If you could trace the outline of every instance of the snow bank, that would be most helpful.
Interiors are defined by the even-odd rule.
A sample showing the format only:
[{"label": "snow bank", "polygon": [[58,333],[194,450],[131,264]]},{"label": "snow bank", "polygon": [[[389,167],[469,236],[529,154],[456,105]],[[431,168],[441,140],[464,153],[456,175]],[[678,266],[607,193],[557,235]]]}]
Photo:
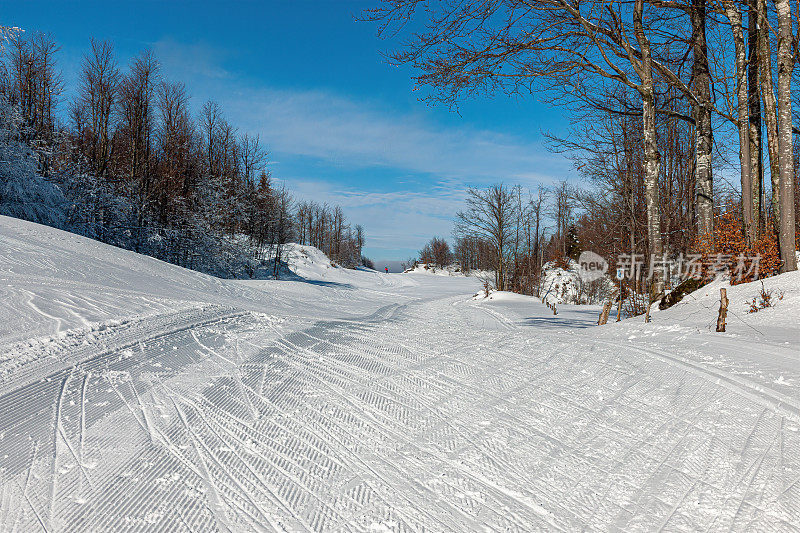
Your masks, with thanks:
[{"label": "snow bank", "polygon": [[[651,319],[655,325],[667,325],[674,328],[685,328],[715,333],[720,297],[720,289],[725,288],[729,300],[727,334],[748,337],[755,339],[767,339],[800,345],[800,271],[795,271],[747,283],[731,286],[728,279],[718,279],[694,292],[687,295],[679,302],[670,308],[662,311],[658,309],[657,303],[651,307]],[[751,303],[760,296],[762,288],[771,292],[773,306],[754,312],[750,312]],[[629,322],[633,322],[642,317],[633,317]]]},{"label": "snow bank", "polygon": [[283,248],[282,255],[287,264],[288,268],[296,275],[306,278],[318,278],[331,269],[335,269],[342,268],[325,255],[322,251],[315,247],[293,243],[287,243]]}]

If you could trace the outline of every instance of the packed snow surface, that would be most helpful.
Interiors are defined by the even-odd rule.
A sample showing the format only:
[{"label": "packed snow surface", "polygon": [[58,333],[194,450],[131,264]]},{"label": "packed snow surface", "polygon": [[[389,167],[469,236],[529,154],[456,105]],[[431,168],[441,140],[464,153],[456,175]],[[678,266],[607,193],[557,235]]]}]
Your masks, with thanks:
[{"label": "packed snow surface", "polygon": [[731,288],[728,334],[713,333],[719,286],[711,285],[645,324],[638,318],[595,327],[599,307],[559,305],[557,316],[536,299],[501,293],[473,301],[481,283],[471,278],[336,269],[314,250],[295,248],[297,278],[290,281],[223,281],[42,226],[0,216],[0,531],[326,531],[781,530],[800,529],[800,276],[795,273],[768,279],[765,285],[785,293],[776,306],[748,315],[745,302],[757,295],[760,283]]}]

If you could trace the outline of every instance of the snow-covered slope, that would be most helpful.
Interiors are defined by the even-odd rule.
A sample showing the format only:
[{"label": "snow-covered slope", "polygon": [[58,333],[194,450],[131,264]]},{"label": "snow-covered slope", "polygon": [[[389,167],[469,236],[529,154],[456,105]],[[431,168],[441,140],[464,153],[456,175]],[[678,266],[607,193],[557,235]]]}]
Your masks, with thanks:
[{"label": "snow-covered slope", "polygon": [[[797,308],[797,275],[768,280],[787,292],[776,308],[747,316],[765,335],[738,329],[732,316],[727,334],[715,334],[704,327],[715,315],[714,290],[665,313],[654,313],[651,325],[635,319],[597,328],[597,307],[560,305],[556,316],[536,299],[506,294],[473,301],[481,283],[473,278],[390,274],[329,268],[310,250],[297,249],[295,281],[223,281],[41,226],[0,217],[0,517],[1,531],[355,531],[792,530],[800,527],[800,377],[796,326],[780,314]],[[732,309],[750,296],[755,286],[731,288]]]},{"label": "snow-covered slope", "polygon": [[[223,280],[63,231],[0,215],[0,296],[5,305],[0,311],[0,343],[53,334],[118,318],[161,313],[165,310],[211,303],[264,311],[279,311],[299,306],[316,307],[323,305],[316,297],[318,291],[313,284],[291,282]],[[333,266],[326,256],[313,247],[289,244],[285,256],[291,269],[300,276],[318,282],[327,282],[337,289],[354,288],[360,285],[395,287],[413,285],[413,281],[377,273],[358,272]],[[269,287],[269,299],[265,300],[264,287]]]},{"label": "snow-covered slope", "polygon": [[[657,305],[652,307],[651,318],[657,329],[664,327],[689,329],[693,331],[714,332],[719,304],[721,288],[725,288],[730,301],[728,309],[728,324],[726,336],[751,340],[786,344],[796,346],[800,355],[800,270],[748,283],[731,286],[727,279],[719,279],[686,296],[683,300],[667,310],[659,311]],[[772,293],[773,306],[756,312],[751,312],[751,303],[758,298],[763,289]]]},{"label": "snow-covered slope", "polygon": [[[309,317],[322,317],[336,309],[340,312],[358,314],[375,308],[377,303],[356,291],[361,286],[388,288],[414,286],[413,280],[334,267],[325,255],[315,248],[292,245],[287,246],[287,259],[297,274],[314,282],[282,281],[223,280],[63,231],[0,215],[0,326],[0,382],[11,369],[19,367],[28,355],[83,343],[112,327],[124,327],[167,314],[191,313],[210,307],[221,310],[237,309],[286,315],[304,314]],[[347,293],[353,305],[341,310],[334,295]]]}]

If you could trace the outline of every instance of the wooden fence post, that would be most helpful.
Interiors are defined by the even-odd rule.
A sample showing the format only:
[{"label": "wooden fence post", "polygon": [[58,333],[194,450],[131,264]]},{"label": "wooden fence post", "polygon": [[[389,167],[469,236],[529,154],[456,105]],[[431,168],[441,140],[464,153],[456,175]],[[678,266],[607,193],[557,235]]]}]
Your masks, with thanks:
[{"label": "wooden fence post", "polygon": [[600,313],[600,317],[597,321],[597,326],[601,326],[607,322],[608,322],[608,314],[611,313],[611,306],[614,305],[614,301],[610,297],[603,306],[603,310]]},{"label": "wooden fence post", "polygon": [[726,290],[725,288],[720,288],[720,305],[719,312],[716,329],[717,332],[726,332],[726,323],[727,309],[729,301],[727,297]]},{"label": "wooden fence post", "polygon": [[599,317],[598,321],[598,325],[606,325],[610,311],[613,304],[612,298],[609,298],[605,303]]}]

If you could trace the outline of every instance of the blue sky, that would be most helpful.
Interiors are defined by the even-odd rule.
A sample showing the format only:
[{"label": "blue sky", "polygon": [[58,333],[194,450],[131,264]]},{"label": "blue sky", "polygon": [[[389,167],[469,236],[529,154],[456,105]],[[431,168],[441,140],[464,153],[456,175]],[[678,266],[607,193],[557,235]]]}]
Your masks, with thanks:
[{"label": "blue sky", "polygon": [[375,2],[349,1],[212,2],[191,0],[77,2],[67,1],[0,0],[1,24],[51,33],[62,46],[60,62],[68,88],[76,86],[76,74],[90,37],[113,40],[121,64],[148,46],[155,51],[167,79],[186,83],[195,109],[211,97],[220,103],[230,121],[244,132],[258,133],[271,152],[271,172],[298,197],[341,204],[351,221],[364,225],[367,235],[367,255],[379,261],[411,257],[433,234],[450,238],[453,218],[468,186],[504,181],[532,187],[575,176],[564,157],[548,153],[542,144],[541,131],[565,132],[567,123],[560,111],[538,103],[534,98],[510,99],[503,96],[464,102],[457,113],[419,101],[410,69],[388,66],[379,54],[394,44],[377,38],[375,25],[354,21],[354,15]]}]

